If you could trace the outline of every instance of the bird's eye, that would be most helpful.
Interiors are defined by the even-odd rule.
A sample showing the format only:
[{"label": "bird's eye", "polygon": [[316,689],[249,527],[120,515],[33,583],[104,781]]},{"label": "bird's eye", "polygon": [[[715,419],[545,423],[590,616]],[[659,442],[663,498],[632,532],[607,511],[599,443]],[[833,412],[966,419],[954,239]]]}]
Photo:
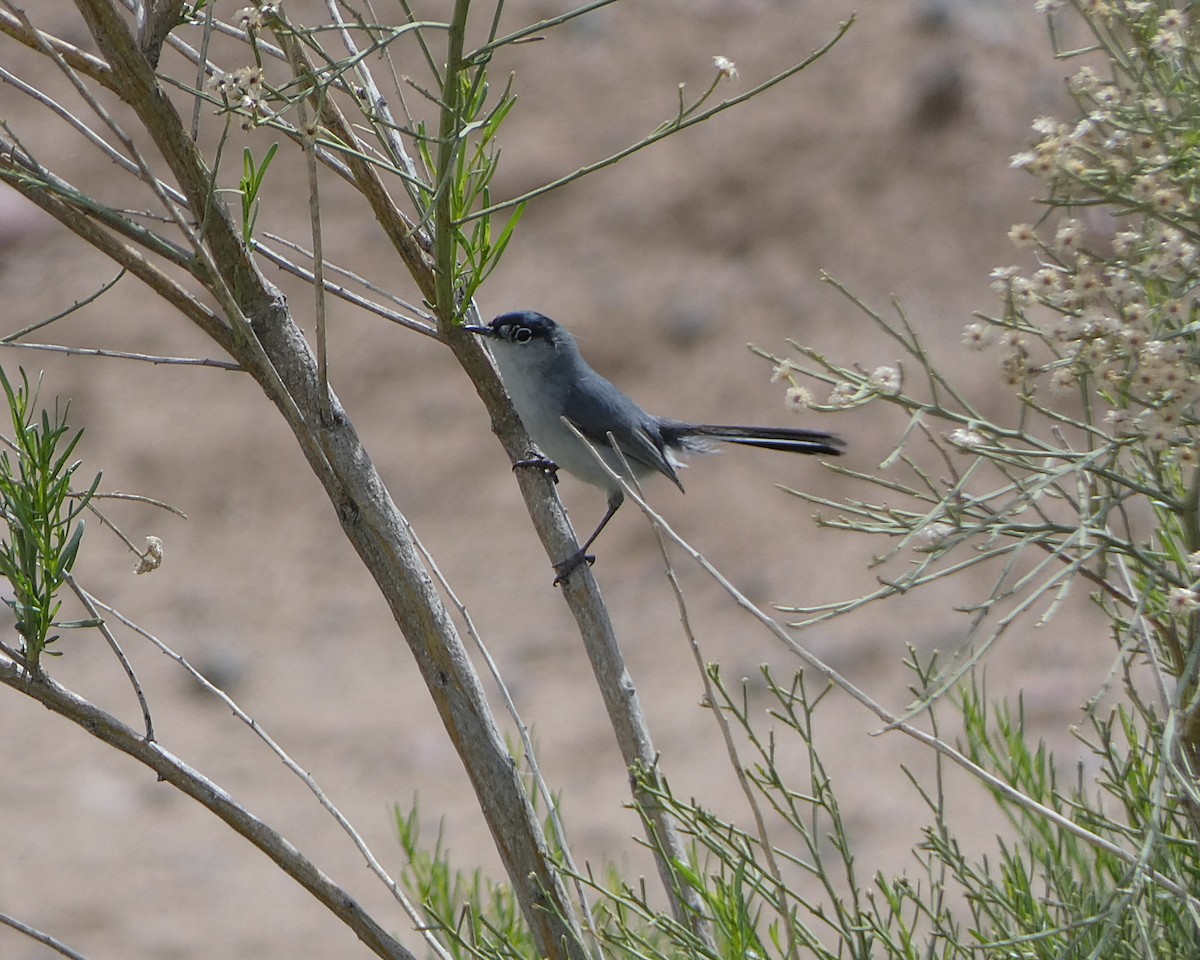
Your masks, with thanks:
[{"label": "bird's eye", "polygon": [[512,331],[512,338],[515,342],[522,343],[527,343],[533,336],[533,332],[529,327],[519,326]]}]

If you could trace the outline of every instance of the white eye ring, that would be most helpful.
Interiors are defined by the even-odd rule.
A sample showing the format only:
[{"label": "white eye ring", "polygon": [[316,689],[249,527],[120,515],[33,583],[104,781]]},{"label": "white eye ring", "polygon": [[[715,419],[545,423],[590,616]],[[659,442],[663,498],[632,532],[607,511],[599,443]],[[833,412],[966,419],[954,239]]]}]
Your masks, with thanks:
[{"label": "white eye ring", "polygon": [[533,333],[528,327],[518,326],[512,331],[512,339],[516,342],[521,343],[525,343],[532,339]]}]

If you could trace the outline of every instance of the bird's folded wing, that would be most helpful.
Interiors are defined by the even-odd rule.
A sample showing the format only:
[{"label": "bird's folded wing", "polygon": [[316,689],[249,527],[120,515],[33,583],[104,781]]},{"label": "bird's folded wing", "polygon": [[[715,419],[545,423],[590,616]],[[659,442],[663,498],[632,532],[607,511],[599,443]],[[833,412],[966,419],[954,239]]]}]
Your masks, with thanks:
[{"label": "bird's folded wing", "polygon": [[[672,461],[668,459],[661,437],[647,428],[648,417],[640,408],[614,391],[613,396],[606,398],[607,402],[575,403],[568,400],[564,410],[564,418],[577,429],[587,441],[602,451],[613,443],[608,437],[611,433],[622,455],[633,467],[642,466],[662,473],[679,485]],[[617,405],[628,408],[619,410],[608,408]]]}]

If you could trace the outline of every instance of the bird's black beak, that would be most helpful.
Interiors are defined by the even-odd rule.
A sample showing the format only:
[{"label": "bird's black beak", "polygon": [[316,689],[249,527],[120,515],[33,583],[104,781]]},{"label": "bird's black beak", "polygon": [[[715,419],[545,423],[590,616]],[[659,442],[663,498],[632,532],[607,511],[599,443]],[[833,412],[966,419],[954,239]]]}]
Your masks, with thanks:
[{"label": "bird's black beak", "polygon": [[495,337],[495,332],[492,327],[484,325],[464,325],[461,329],[467,332],[486,337]]}]

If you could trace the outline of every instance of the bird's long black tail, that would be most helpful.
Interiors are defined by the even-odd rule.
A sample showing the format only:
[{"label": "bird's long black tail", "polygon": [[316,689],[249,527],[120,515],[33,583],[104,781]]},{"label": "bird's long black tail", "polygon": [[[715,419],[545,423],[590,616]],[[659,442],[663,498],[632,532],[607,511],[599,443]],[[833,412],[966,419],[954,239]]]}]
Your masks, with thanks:
[{"label": "bird's long black tail", "polygon": [[814,430],[767,427],[691,424],[669,421],[660,425],[664,440],[669,444],[673,442],[688,445],[691,438],[702,438],[769,449],[806,454],[838,456],[844,453],[845,441],[837,435]]}]

